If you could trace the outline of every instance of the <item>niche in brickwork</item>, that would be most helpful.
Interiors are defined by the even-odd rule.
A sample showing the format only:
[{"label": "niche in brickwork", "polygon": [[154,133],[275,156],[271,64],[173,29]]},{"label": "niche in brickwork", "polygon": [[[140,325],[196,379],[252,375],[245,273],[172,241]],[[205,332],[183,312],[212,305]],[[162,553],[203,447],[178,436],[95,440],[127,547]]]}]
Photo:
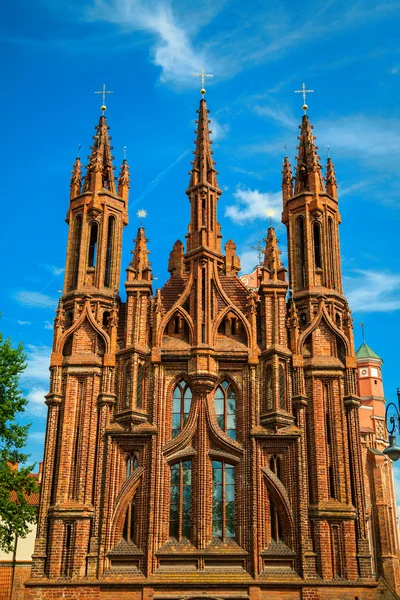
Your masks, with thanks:
[{"label": "niche in brickwork", "polygon": [[162,342],[162,347],[173,348],[186,348],[190,342],[190,333],[189,326],[187,322],[180,312],[177,311],[170,319],[164,331]]},{"label": "niche in brickwork", "polygon": [[304,358],[308,358],[312,356],[312,334],[310,333],[306,338],[302,346],[302,355]]},{"label": "niche in brickwork", "polygon": [[83,324],[72,334],[68,338],[65,343],[63,349],[63,356],[70,356],[74,354],[93,354],[97,356],[103,356],[105,352],[105,345],[104,341],[93,328],[89,322],[86,319]]},{"label": "niche in brickwork", "polygon": [[229,347],[242,346],[247,346],[247,334],[244,326],[240,318],[232,311],[230,311],[225,316],[218,327],[217,338],[217,346],[229,348]]}]

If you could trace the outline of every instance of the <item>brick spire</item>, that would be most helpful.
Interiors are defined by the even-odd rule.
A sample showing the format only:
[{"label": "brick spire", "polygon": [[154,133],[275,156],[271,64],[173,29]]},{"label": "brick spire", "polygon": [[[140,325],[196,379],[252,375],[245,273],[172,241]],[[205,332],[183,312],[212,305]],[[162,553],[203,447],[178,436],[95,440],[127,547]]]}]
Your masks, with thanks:
[{"label": "brick spire", "polygon": [[116,194],[114,179],[114,168],[112,162],[113,157],[111,154],[112,147],[110,143],[111,138],[108,134],[108,128],[105,115],[102,115],[96,128],[96,135],[93,136],[94,142],[91,147],[92,151],[87,168],[84,186],[84,191],[95,191],[103,188],[109,190],[112,194]]},{"label": "brick spire", "polygon": [[128,198],[130,185],[129,167],[126,159],[124,159],[121,167],[118,182],[118,195],[125,200],[129,199]]},{"label": "brick spire", "polygon": [[282,189],[283,201],[284,203],[293,196],[293,180],[291,166],[288,157],[285,157],[283,162],[282,179]]},{"label": "brick spire", "polygon": [[208,183],[217,188],[218,184],[216,176],[217,172],[214,167],[214,162],[212,158],[213,151],[211,149],[212,141],[208,135],[213,132],[209,130],[208,125],[211,121],[208,118],[209,111],[204,98],[200,99],[200,106],[198,111],[199,117],[196,121],[198,125],[196,132],[197,136],[195,141],[196,147],[194,153],[194,158],[189,187],[190,188],[200,183]]},{"label": "brick spire", "polygon": [[216,208],[218,199],[222,192],[218,186],[217,174],[212,157],[209,123],[207,106],[205,101],[202,97],[198,112],[199,118],[195,121],[199,124],[195,132],[197,136],[195,142],[194,158],[190,175],[189,187],[186,192],[190,199],[191,207],[191,217],[187,239],[187,252],[206,247],[220,255],[220,227],[216,220],[217,214]]},{"label": "brick spire", "polygon": [[149,251],[147,248],[147,241],[144,228],[143,227],[139,227],[133,252],[133,258],[129,268],[133,275],[132,278],[137,281],[151,281],[151,270],[150,263],[148,259]]},{"label": "brick spire", "polygon": [[295,194],[306,191],[314,194],[324,192],[323,180],[321,170],[321,166],[319,162],[320,158],[317,153],[318,147],[314,144],[315,138],[312,132],[313,128],[310,123],[308,116],[304,115],[302,119],[302,125],[299,127],[301,131],[299,138],[298,136],[299,141],[296,172],[295,187]]},{"label": "brick spire", "polygon": [[79,157],[77,157],[75,162],[73,165],[72,175],[70,181],[70,197],[71,199],[77,196],[81,193],[82,173],[82,167],[81,162]]},{"label": "brick spire", "polygon": [[268,230],[267,238],[265,240],[266,244],[264,254],[263,271],[269,274],[268,278],[271,280],[285,280],[285,270],[280,259],[280,252],[278,246],[279,241],[276,237],[275,229],[271,226]]},{"label": "brick spire", "polygon": [[336,174],[334,170],[334,166],[330,157],[327,161],[326,172],[326,192],[337,201],[337,197],[338,199],[337,192],[337,185]]}]

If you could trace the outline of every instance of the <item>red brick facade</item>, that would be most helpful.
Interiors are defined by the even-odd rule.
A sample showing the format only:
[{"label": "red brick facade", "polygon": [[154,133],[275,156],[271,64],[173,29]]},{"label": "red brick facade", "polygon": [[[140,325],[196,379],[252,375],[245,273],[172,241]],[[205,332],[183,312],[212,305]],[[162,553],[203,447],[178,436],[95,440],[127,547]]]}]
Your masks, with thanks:
[{"label": "red brick facade", "polygon": [[222,254],[217,209],[220,192],[210,146],[207,108],[203,98],[200,103],[195,154],[188,191],[191,213],[186,249],[176,241],[167,264],[171,279],[154,296],[144,228],[139,228],[132,261],[127,270],[125,303],[120,300],[117,289],[120,276],[122,231],[127,222],[129,172],[124,160],[116,190],[106,120],[101,116],[84,182],[78,158],[72,174],[65,287],[55,321],[41,504],[31,577],[26,586],[26,600],[58,598],[163,600],[196,597],[257,600],[308,600],[396,598],[390,590],[378,595],[367,531],[367,508],[361,447],[355,358],[350,310],[342,292],[338,229],[339,221],[335,175],[329,159],[324,184],[308,117],[303,117],[295,188],[287,158],[283,170],[283,222],[287,225],[289,247],[290,301],[285,267],[281,264],[274,229],[269,227],[258,292],[249,291],[237,277],[240,266],[233,241],[228,241]]}]

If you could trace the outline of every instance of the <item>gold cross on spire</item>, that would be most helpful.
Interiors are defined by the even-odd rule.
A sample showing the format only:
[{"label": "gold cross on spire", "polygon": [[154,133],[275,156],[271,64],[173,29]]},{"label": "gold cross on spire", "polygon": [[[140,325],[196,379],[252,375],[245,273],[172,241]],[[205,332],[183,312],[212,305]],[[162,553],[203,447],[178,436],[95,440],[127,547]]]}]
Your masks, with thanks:
[{"label": "gold cross on spire", "polygon": [[101,109],[103,114],[103,116],[106,109],[105,101],[106,95],[107,94],[111,94],[115,92],[108,90],[106,90],[106,86],[104,83],[101,91],[96,91],[93,93],[98,94],[102,94],[102,104]]},{"label": "gold cross on spire", "polygon": [[208,77],[213,77],[213,75],[211,74],[206,74],[204,70],[204,66],[203,68],[202,66],[201,73],[194,73],[193,76],[201,77],[201,84],[202,86],[200,92],[203,95],[203,97],[206,92],[205,87],[205,78]]},{"label": "gold cross on spire", "polygon": [[302,89],[300,90],[295,90],[295,93],[302,93],[303,97],[303,104],[302,108],[304,112],[305,115],[307,110],[308,109],[308,105],[306,103],[306,94],[308,93],[312,93],[315,91],[313,90],[307,90],[305,85],[306,84],[302,83]]}]

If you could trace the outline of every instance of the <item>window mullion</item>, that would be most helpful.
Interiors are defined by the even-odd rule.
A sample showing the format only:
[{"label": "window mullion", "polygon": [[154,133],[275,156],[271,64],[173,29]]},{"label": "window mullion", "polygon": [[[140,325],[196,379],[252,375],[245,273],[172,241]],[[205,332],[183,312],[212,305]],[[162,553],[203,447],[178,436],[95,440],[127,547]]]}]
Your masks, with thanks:
[{"label": "window mullion", "polygon": [[222,540],[225,541],[226,529],[226,504],[225,483],[225,462],[222,462]]},{"label": "window mullion", "polygon": [[179,466],[179,498],[178,521],[178,529],[179,541],[180,541],[182,537],[183,523],[183,465],[182,461],[180,461]]}]

